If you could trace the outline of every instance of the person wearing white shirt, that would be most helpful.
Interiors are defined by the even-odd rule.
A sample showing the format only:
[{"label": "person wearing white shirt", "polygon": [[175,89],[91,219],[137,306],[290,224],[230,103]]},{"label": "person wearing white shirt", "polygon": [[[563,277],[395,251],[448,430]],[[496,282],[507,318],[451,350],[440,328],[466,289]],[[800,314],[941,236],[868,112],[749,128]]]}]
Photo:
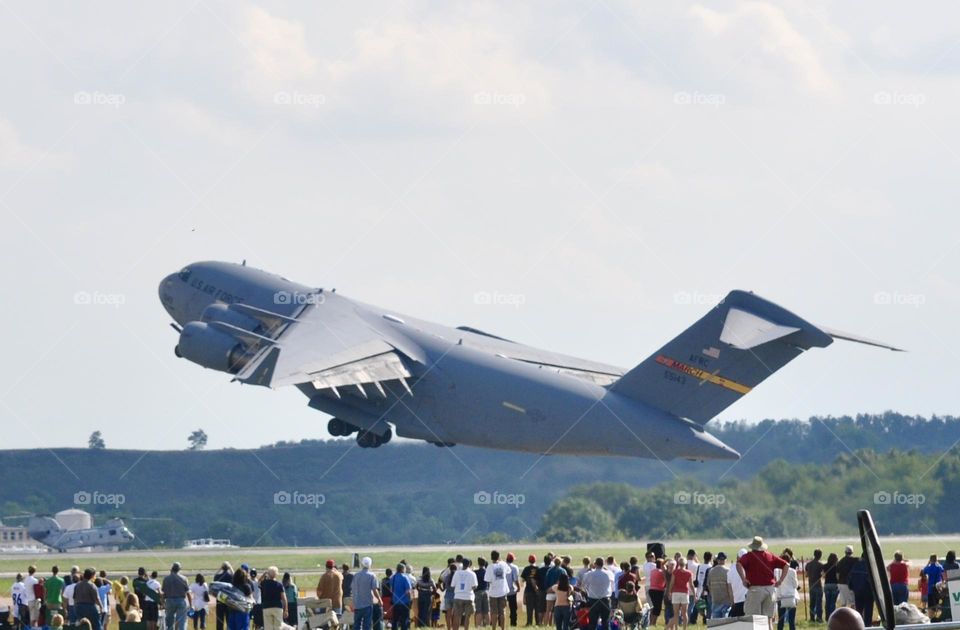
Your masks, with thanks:
[{"label": "person wearing white shirt", "polygon": [[586,591],[587,603],[589,610],[589,628],[596,628],[598,622],[602,623],[602,628],[607,628],[609,624],[610,610],[610,599],[613,589],[613,575],[605,569],[602,557],[594,560],[594,568],[584,574],[580,586]]},{"label": "person wearing white shirt", "polygon": [[505,613],[507,596],[510,592],[510,582],[512,578],[512,572],[509,565],[500,559],[500,553],[494,549],[491,553],[491,562],[486,569],[484,580],[488,585],[488,594],[490,605],[491,625],[495,628],[498,624],[501,630],[505,629]]},{"label": "person wearing white shirt", "polygon": [[23,623],[28,626],[36,626],[39,620],[40,606],[40,601],[36,596],[34,588],[39,582],[35,575],[36,571],[36,567],[32,565],[28,567],[28,575],[24,577],[23,582],[24,587],[23,600],[23,604],[26,605],[29,611],[29,618]]},{"label": "person wearing white shirt", "polygon": [[191,606],[194,612],[193,621],[193,626],[194,630],[205,630],[205,624],[209,599],[208,588],[203,575],[198,573],[195,578],[194,583],[190,585],[189,590],[191,594]]},{"label": "person wearing white shirt", "polygon": [[[695,623],[698,615],[698,611],[697,604],[704,594],[704,587],[706,583],[706,576],[711,567],[711,562],[713,555],[710,551],[706,551],[703,557],[703,561],[697,565],[695,570],[692,570],[695,583],[695,596],[693,602],[691,602],[690,621],[691,625]],[[711,609],[709,601],[707,601],[703,614],[705,620],[709,617],[709,613]]]},{"label": "person wearing white shirt", "polygon": [[645,599],[646,602],[650,602],[649,594],[650,586],[650,577],[654,569],[656,569],[656,556],[654,552],[648,551],[645,556],[645,562],[642,567]]},{"label": "person wearing white shirt", "polygon": [[78,582],[77,581],[73,581],[64,588],[63,595],[64,600],[67,604],[68,620],[71,625],[75,624],[76,622],[75,602],[73,597],[75,588]]},{"label": "person wearing white shirt", "polygon": [[[728,580],[733,596],[733,605],[729,613],[730,618],[744,616],[744,604],[748,588],[743,583],[742,578],[734,566],[728,573]],[[746,555],[748,549],[742,548],[737,553],[738,559]]]},{"label": "person wearing white shirt", "polygon": [[24,591],[23,578],[22,574],[17,574],[16,578],[11,588],[11,593],[13,613],[13,617],[15,621],[19,621],[21,617],[21,612],[25,612],[26,619],[29,620],[29,612],[24,610],[25,605],[23,601]]},{"label": "person wearing white shirt", "polygon": [[[791,561],[791,565],[786,570],[786,575],[777,590],[778,606],[778,630],[783,630],[784,622],[788,622],[790,630],[796,630],[796,621],[797,603],[799,595],[798,588],[798,579],[796,570]],[[778,581],[780,577],[781,569],[775,569],[775,576]],[[787,556],[782,556],[784,559],[789,561]]]},{"label": "person wearing white shirt", "polygon": [[468,558],[463,558],[462,567],[452,576],[451,585],[454,591],[452,630],[458,630],[462,620],[464,630],[469,630],[470,621],[475,612],[474,605],[474,592],[478,584],[477,574],[469,569],[471,562]]}]

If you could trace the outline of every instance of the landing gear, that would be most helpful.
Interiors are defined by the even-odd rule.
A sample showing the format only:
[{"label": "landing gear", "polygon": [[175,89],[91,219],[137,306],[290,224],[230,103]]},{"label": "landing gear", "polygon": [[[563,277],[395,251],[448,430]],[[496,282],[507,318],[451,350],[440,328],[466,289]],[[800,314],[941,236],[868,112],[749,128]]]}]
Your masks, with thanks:
[{"label": "landing gear", "polygon": [[328,431],[332,437],[346,437],[359,430],[358,427],[350,424],[338,418],[332,418],[328,423]]},{"label": "landing gear", "polygon": [[455,446],[457,444],[450,442],[438,442],[432,441],[428,443],[430,443],[434,445],[435,446],[442,448],[447,448]]},{"label": "landing gear", "polygon": [[380,435],[371,431],[359,431],[357,438],[358,445],[362,448],[376,448],[389,442],[392,438],[392,431],[389,427],[384,434]]}]

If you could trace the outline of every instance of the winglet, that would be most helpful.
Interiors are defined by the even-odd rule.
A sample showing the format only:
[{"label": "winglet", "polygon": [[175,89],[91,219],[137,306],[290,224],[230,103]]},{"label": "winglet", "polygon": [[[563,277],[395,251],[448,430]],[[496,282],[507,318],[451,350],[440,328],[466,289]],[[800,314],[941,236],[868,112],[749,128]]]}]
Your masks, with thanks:
[{"label": "winglet", "polygon": [[891,350],[897,352],[906,352],[906,350],[901,348],[896,347],[883,342],[867,338],[822,326],[818,327],[828,335],[833,338],[862,344]]}]

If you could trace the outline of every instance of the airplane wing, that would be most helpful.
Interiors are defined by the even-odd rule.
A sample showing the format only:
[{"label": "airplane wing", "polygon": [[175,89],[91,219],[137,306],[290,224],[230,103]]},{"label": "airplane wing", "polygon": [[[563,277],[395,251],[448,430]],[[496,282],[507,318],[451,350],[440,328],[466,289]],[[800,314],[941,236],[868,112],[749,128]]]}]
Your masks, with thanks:
[{"label": "airplane wing", "polygon": [[[356,311],[354,305],[331,294],[323,294],[325,299],[306,305],[296,316],[279,328],[276,337],[263,345],[254,358],[237,374],[236,379],[245,383],[266,386],[273,388],[310,383],[318,390],[329,389],[339,398],[339,387],[354,386],[366,397],[365,385],[372,385],[381,395],[385,395],[380,382],[398,380],[407,388],[406,378],[412,375],[405,361],[412,359],[400,352],[384,333]],[[249,311],[250,316],[267,318],[275,314],[264,311],[259,315]]]}]

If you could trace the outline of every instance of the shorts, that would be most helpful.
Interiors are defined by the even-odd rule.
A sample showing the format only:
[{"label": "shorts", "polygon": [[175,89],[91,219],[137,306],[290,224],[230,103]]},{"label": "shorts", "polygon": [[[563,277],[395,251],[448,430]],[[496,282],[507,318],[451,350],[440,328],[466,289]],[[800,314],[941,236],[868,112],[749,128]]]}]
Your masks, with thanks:
[{"label": "shorts", "polygon": [[744,612],[746,616],[755,615],[761,615],[771,618],[775,616],[774,592],[775,588],[772,586],[750,586],[747,592],[744,604]]},{"label": "shorts", "polygon": [[546,601],[548,602],[552,602],[556,601],[557,598],[556,593],[547,593],[546,596]]},{"label": "shorts", "polygon": [[39,621],[41,606],[41,599],[34,599],[28,603],[29,613],[29,617],[31,624],[35,624]]},{"label": "shorts", "polygon": [[662,612],[664,595],[664,591],[651,589],[648,592],[650,603],[652,607],[651,615],[659,616]]},{"label": "shorts", "polygon": [[466,615],[471,615],[475,613],[474,602],[469,600],[454,599],[453,611],[455,615],[461,616]]},{"label": "shorts", "polygon": [[685,592],[675,592],[671,594],[671,603],[677,605],[684,605],[689,604],[689,593]]},{"label": "shorts", "polygon": [[475,605],[476,613],[482,615],[489,614],[490,610],[490,606],[488,593],[485,591],[480,591],[475,593]]},{"label": "shorts", "polygon": [[159,615],[159,611],[157,603],[152,601],[144,600],[142,604],[143,621],[152,622],[158,621]]},{"label": "shorts", "polygon": [[489,597],[490,611],[494,621],[503,616],[506,608],[507,596],[502,597]]}]

